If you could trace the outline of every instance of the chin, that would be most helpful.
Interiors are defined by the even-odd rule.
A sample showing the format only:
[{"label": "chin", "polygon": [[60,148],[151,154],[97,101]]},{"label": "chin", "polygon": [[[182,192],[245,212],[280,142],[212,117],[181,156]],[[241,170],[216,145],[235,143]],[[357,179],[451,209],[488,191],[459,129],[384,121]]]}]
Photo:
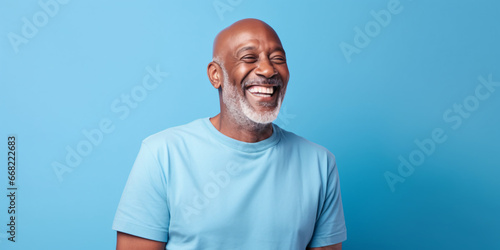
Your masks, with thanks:
[{"label": "chin", "polygon": [[260,111],[249,110],[252,108],[248,107],[242,107],[242,110],[246,117],[250,120],[256,123],[261,124],[268,124],[273,122],[277,118],[280,108],[281,104],[280,101],[274,110],[268,111]]}]

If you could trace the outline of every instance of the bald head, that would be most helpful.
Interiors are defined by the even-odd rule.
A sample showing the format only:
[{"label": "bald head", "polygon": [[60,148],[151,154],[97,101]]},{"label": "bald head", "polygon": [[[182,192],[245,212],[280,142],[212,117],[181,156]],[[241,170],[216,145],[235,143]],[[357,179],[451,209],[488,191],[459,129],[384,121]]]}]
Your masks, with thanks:
[{"label": "bald head", "polygon": [[238,124],[243,127],[263,126],[273,131],[268,125],[276,118],[285,94],[289,76],[285,53],[280,40],[274,29],[264,22],[256,19],[242,19],[223,30],[215,37],[213,48],[213,61],[208,64],[207,74],[212,85],[219,90],[221,109],[221,119],[231,123]]},{"label": "bald head", "polygon": [[218,34],[214,40],[213,47],[213,58],[215,59],[222,60],[226,57],[228,53],[234,52],[235,48],[242,43],[251,39],[259,39],[272,40],[279,44],[280,47],[282,47],[281,42],[277,34],[271,26],[261,20],[249,18],[240,20],[234,23],[220,32]]}]

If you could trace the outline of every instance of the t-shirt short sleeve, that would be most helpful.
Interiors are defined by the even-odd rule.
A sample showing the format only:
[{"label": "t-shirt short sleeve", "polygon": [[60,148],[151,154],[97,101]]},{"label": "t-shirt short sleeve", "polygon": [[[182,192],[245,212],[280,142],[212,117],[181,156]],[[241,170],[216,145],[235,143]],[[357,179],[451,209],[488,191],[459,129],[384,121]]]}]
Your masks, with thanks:
[{"label": "t-shirt short sleeve", "polygon": [[114,219],[112,228],[117,231],[156,241],[168,242],[168,227],[170,218],[167,200],[166,180],[164,172],[156,156],[147,145],[143,142],[128,179],[125,187]]},{"label": "t-shirt short sleeve", "polygon": [[313,236],[309,244],[309,247],[322,247],[336,244],[346,240],[347,236],[341,198],[339,176],[334,156],[330,153],[328,168],[328,174],[325,197],[320,212],[319,217],[317,220]]}]

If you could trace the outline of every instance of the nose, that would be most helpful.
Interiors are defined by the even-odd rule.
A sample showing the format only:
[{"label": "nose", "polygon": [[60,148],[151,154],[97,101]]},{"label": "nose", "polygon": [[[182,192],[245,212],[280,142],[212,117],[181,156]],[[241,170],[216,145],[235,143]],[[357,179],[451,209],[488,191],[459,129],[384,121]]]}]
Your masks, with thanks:
[{"label": "nose", "polygon": [[258,66],[255,72],[258,75],[264,77],[268,79],[276,75],[277,73],[276,69],[274,67],[270,62],[269,59],[265,58],[266,59],[259,60]]}]

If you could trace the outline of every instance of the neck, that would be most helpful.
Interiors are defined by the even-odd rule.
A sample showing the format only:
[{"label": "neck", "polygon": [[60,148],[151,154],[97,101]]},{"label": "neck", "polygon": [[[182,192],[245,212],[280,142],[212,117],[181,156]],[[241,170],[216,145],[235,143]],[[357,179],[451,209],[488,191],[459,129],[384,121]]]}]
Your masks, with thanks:
[{"label": "neck", "polygon": [[235,121],[235,119],[227,115],[224,115],[222,112],[214,117],[210,118],[212,125],[220,132],[225,135],[229,137],[240,141],[254,143],[269,138],[273,132],[272,123],[264,124],[256,123],[250,120],[243,123]]}]

